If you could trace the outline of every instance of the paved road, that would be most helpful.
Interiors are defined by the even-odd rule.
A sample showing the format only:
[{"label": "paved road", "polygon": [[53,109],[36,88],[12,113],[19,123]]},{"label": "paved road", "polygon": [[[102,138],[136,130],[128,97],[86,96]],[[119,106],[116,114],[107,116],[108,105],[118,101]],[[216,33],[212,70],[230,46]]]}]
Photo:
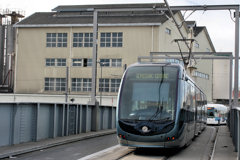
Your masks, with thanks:
[{"label": "paved road", "polygon": [[[14,159],[19,160],[79,160],[77,159],[86,160],[112,160],[121,158],[121,160],[143,160],[158,159],[183,160],[187,159],[202,160],[208,160],[212,150],[214,143],[214,132],[217,130],[213,127],[207,127],[203,133],[199,136],[194,139],[191,145],[182,149],[128,149],[127,147],[123,147],[117,144],[116,134],[109,135],[90,139],[85,140],[56,147],[51,148],[44,150],[18,156]],[[126,156],[124,155],[129,154]]]},{"label": "paved road", "polygon": [[16,160],[77,160],[90,154],[103,150],[112,146],[117,145],[117,139],[116,134],[111,134],[113,135],[110,135],[94,138],[84,140],[73,143],[68,144],[50,148],[45,150],[38,151],[26,154],[20,155],[16,157],[12,157]]}]

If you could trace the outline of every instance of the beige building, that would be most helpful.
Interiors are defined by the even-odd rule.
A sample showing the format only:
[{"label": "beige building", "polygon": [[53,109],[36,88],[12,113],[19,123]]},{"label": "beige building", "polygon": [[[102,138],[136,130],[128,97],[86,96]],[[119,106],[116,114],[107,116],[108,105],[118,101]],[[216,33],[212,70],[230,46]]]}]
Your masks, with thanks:
[{"label": "beige building", "polygon": [[[230,77],[230,61],[228,60],[214,60],[213,67],[213,99],[217,101],[224,102],[224,101],[227,103],[229,99],[229,89]],[[232,65],[231,67],[233,67]]]},{"label": "beige building", "polygon": [[[91,94],[92,70],[92,63],[93,19],[92,12],[87,11],[93,8],[117,8],[130,7],[137,8],[161,6],[163,4],[135,4],[131,5],[112,5],[78,6],[60,6],[47,13],[36,13],[26,18],[15,25],[16,29],[16,34],[15,81],[14,92],[18,94],[34,94],[61,95],[65,94],[67,88],[69,95],[80,95],[87,96]],[[103,96],[116,96],[122,75],[126,67],[137,62],[139,56],[149,56],[151,52],[179,52],[179,48],[173,39],[181,39],[180,35],[168,12],[158,11],[147,11],[121,12],[117,13],[113,12],[106,12],[99,14],[98,27],[97,85],[97,95],[102,94]],[[210,52],[215,51],[210,38],[205,27],[198,27],[192,22],[190,23],[183,23],[181,30],[186,38],[193,38],[197,41],[194,42],[193,51],[200,52]],[[199,85],[206,93],[209,101],[212,101],[212,85],[213,65],[212,61],[198,61],[196,65],[197,70],[191,73]],[[181,12],[174,12],[174,16],[179,24],[184,21]],[[181,47],[182,51],[187,51],[186,46],[181,42]]]}]

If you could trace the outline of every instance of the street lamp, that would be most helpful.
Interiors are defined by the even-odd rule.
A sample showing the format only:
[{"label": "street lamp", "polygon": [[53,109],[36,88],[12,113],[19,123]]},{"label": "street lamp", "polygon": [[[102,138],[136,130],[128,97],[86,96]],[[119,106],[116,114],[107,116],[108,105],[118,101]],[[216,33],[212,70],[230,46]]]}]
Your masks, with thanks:
[{"label": "street lamp", "polygon": [[[102,103],[102,92],[103,88],[102,83],[100,87],[100,79],[99,81],[99,85],[100,99],[100,107]],[[96,62],[99,63],[101,68],[101,77],[100,77],[102,80],[102,67],[107,63],[98,61]],[[101,86],[101,90],[100,88]]]}]

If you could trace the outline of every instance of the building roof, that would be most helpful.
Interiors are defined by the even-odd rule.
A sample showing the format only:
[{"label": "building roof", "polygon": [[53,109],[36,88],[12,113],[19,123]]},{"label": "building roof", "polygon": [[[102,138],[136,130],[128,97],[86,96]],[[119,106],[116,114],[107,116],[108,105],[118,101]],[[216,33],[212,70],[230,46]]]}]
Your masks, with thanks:
[{"label": "building roof", "polygon": [[109,4],[91,5],[61,5],[51,10],[54,11],[60,12],[77,11],[92,11],[94,9],[112,9],[129,8],[153,8],[163,7],[164,5],[164,3],[142,3],[138,4]]},{"label": "building roof", "polygon": [[185,23],[186,23],[188,27],[192,27],[196,26],[196,21],[185,21]]},{"label": "building roof", "polygon": [[[42,25],[49,26],[59,26],[89,25],[93,25],[93,11],[95,8],[102,9],[106,9],[129,8],[153,8],[163,6],[162,2],[157,4],[132,4],[110,5],[85,5],[63,6],[59,6],[53,9],[54,12],[39,12],[32,15],[24,19],[15,25],[17,27],[24,27],[44,26]],[[167,21],[169,16],[169,12],[158,11],[154,10],[148,11],[143,10],[135,11],[127,11],[123,12],[119,11],[115,11],[99,12],[98,17],[98,24],[150,24],[154,23],[159,25]],[[174,14],[178,13],[174,10]]]},{"label": "building roof", "polygon": [[204,28],[207,28],[204,26],[197,26],[199,27],[194,27],[194,36],[196,37],[198,34],[204,30]]}]

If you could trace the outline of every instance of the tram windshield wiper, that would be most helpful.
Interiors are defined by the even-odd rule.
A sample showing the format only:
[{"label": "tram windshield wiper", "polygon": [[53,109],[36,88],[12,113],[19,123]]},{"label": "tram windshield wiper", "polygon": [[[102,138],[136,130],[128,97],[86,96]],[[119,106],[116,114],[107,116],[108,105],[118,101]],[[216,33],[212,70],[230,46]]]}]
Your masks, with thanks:
[{"label": "tram windshield wiper", "polygon": [[153,121],[161,112],[162,114],[163,106],[163,101],[162,99],[160,103],[161,95],[161,89],[164,79],[164,67],[167,65],[163,66],[162,65],[161,70],[162,74],[161,72],[162,75],[160,83],[159,81],[159,86],[158,90],[159,92],[158,107],[156,111],[153,115],[149,120],[149,122]]},{"label": "tram windshield wiper", "polygon": [[161,104],[160,108],[159,106],[156,111],[153,115],[148,121],[150,122],[154,120],[155,120],[155,119],[158,115],[162,113],[163,107]]}]

